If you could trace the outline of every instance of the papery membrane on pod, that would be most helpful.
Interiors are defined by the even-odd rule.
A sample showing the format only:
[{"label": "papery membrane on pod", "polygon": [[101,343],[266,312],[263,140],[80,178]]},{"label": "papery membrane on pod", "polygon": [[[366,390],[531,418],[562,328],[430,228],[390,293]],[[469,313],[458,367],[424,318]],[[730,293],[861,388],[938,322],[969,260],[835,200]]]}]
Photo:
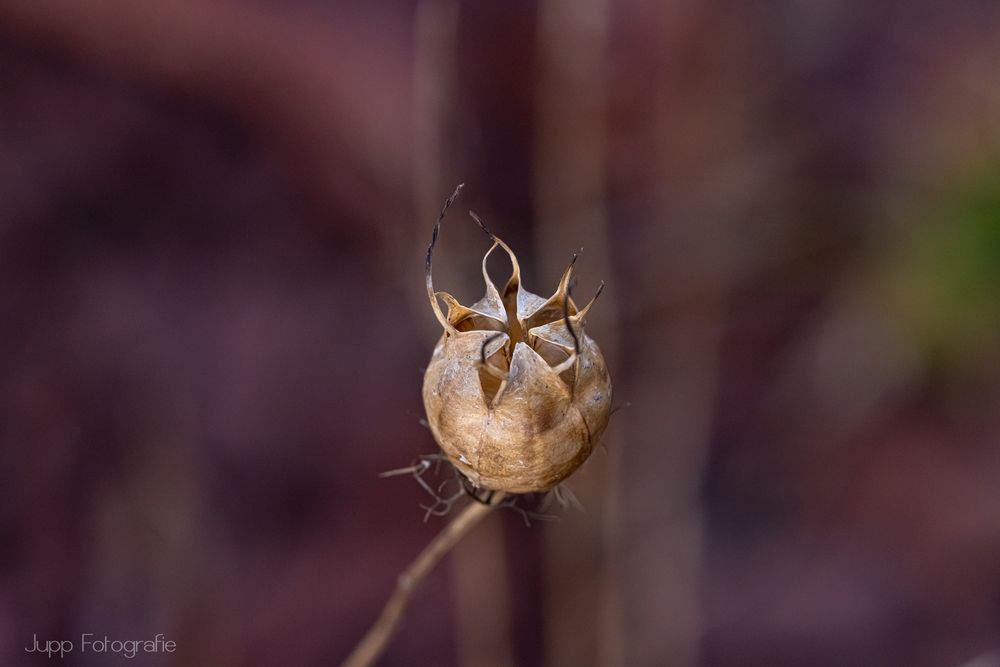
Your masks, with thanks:
[{"label": "papery membrane on pod", "polygon": [[[426,286],[431,305],[444,330],[424,375],[423,398],[428,420],[435,439],[452,464],[477,488],[517,493],[547,491],[569,476],[588,458],[610,417],[612,386],[598,345],[585,332],[585,319],[597,296],[579,311],[569,293],[575,255],[553,295],[546,299],[523,288],[518,261],[513,251],[475,218],[493,242],[483,259],[482,270],[487,289],[484,297],[467,308],[446,292],[435,292],[432,280],[432,252],[446,211],[459,193],[461,185],[444,205],[434,229],[426,260]],[[498,247],[509,255],[513,273],[501,292],[493,282],[486,269],[486,260]],[[439,305],[444,301],[447,313]]]}]

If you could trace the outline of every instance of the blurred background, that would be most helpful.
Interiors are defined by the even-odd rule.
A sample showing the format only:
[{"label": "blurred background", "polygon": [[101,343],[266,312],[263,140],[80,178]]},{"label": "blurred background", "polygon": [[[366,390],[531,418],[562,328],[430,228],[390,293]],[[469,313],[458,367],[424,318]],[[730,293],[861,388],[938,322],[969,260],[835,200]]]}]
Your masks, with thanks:
[{"label": "blurred background", "polygon": [[[619,405],[600,450],[568,483],[586,508],[528,528],[514,512],[500,512],[478,527],[421,588],[382,665],[488,666],[1000,665],[1000,8],[995,1],[542,0],[483,3],[417,0],[362,4],[299,1],[1,0],[0,25],[0,665],[54,664],[24,651],[33,639],[77,639],[83,631],[125,640],[166,634],[178,652],[128,663],[184,665],[330,665],[342,660],[378,614],[400,571],[446,522],[423,518],[424,493],[412,479],[376,477],[437,448],[421,420],[421,371],[440,332],[423,293],[423,256],[439,206],[460,180],[467,188],[446,222],[436,258],[436,285],[469,302],[483,292],[477,264],[489,243],[464,214],[473,208],[519,252],[528,289],[549,295],[571,254],[581,247],[579,295],[608,282],[587,329],[606,353]],[[126,664],[127,660],[76,652],[63,665]]]}]

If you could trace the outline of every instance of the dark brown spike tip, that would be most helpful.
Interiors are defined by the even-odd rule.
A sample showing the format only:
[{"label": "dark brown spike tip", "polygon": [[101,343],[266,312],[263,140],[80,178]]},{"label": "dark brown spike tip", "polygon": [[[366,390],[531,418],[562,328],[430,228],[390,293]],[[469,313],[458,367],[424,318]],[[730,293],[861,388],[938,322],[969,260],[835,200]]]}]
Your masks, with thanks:
[{"label": "dark brown spike tip", "polygon": [[596,299],[600,296],[603,291],[605,287],[606,282],[602,280],[593,298],[592,297],[592,301],[596,301]]},{"label": "dark brown spike tip", "polygon": [[486,225],[482,219],[473,211],[469,210],[468,212],[470,216],[477,224],[482,230],[486,234],[492,239],[490,240],[495,240],[496,238],[492,232]]},{"label": "dark brown spike tip", "polygon": [[428,248],[426,260],[426,268],[429,272],[431,266],[433,250],[436,244],[442,222],[445,217],[448,210],[458,197],[461,191],[464,187],[464,183],[459,183],[450,197],[445,201],[436,221],[432,231],[432,238]]}]

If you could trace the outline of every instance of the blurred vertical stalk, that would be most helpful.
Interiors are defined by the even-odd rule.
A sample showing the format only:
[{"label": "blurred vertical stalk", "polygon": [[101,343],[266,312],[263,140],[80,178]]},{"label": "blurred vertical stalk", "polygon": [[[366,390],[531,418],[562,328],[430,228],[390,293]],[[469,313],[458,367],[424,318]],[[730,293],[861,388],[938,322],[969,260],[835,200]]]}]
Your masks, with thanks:
[{"label": "blurred vertical stalk", "polygon": [[629,339],[630,373],[625,386],[633,399],[625,426],[627,443],[622,475],[628,482],[622,492],[619,526],[621,545],[621,583],[627,663],[685,666],[698,665],[702,612],[703,514],[700,495],[717,385],[721,334],[724,321],[724,299],[712,294],[687,307],[674,309],[669,318],[652,315],[665,300],[655,293],[657,285],[663,285],[670,271],[654,271],[632,298],[641,304],[642,325],[631,328]]},{"label": "blurred vertical stalk", "polygon": [[[415,16],[414,63],[413,160],[412,164],[416,229],[415,236],[422,242],[427,233],[426,219],[440,207],[441,191],[453,189],[454,183],[442,185],[442,177],[447,150],[444,132],[452,117],[451,108],[454,96],[455,64],[458,12],[457,4],[452,0],[428,0],[418,4]],[[422,288],[420,292],[421,302],[426,298]]]},{"label": "blurred vertical stalk", "polygon": [[494,520],[483,524],[480,529],[455,546],[452,558],[452,584],[455,597],[458,664],[470,667],[507,667],[515,664],[510,643],[510,615],[509,582],[506,573],[506,551],[502,522]]},{"label": "blurred vertical stalk", "polygon": [[[422,244],[428,231],[427,218],[440,207],[442,192],[451,190],[457,181],[444,182],[445,175],[455,171],[446,166],[453,156],[446,129],[453,124],[454,115],[458,18],[458,4],[452,0],[427,0],[416,5],[415,28],[413,195],[417,214],[415,236]],[[510,618],[504,535],[501,522],[488,522],[475,533],[468,536],[454,548],[451,561],[455,609],[456,646],[460,664],[472,667],[506,667],[513,664],[509,628]],[[426,296],[422,289],[415,297],[420,309],[426,308]]]},{"label": "blurred vertical stalk", "polygon": [[[606,56],[610,10],[607,0],[543,0],[540,5],[537,40],[540,63],[537,94],[535,189],[537,265],[560,271],[570,253],[583,246],[584,273],[595,281],[612,276],[606,209]],[[620,665],[623,661],[621,622],[614,544],[619,450],[611,431],[605,436],[606,458],[598,452],[587,474],[575,476],[572,486],[594,517],[604,513],[604,526],[572,516],[546,530],[545,573],[546,665]],[[599,315],[589,324],[613,371],[618,354],[617,313],[614,281],[609,282]],[[552,283],[558,276],[554,273],[540,279]]]}]

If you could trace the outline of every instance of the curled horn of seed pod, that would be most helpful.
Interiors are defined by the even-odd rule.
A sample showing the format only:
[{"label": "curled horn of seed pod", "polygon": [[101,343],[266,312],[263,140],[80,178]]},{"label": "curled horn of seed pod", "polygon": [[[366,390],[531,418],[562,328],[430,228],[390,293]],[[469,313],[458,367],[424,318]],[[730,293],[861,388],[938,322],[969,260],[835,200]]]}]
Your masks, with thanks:
[{"label": "curled horn of seed pod", "polygon": [[[426,286],[432,308],[444,330],[424,375],[423,399],[432,434],[451,463],[477,488],[517,493],[546,492],[570,475],[587,459],[605,428],[611,411],[611,381],[598,345],[585,333],[585,319],[604,285],[582,310],[571,299],[571,281],[576,254],[565,271],[554,294],[546,299],[523,288],[517,258],[509,246],[487,229],[476,214],[469,212],[492,241],[481,263],[486,290],[484,297],[467,308],[448,293],[433,290],[432,255],[445,213],[461,191],[460,185],[444,205],[434,228],[426,262]],[[492,280],[486,268],[487,258],[499,247],[511,260],[512,274],[501,291]],[[440,307],[441,300],[447,305],[447,314]]]}]

